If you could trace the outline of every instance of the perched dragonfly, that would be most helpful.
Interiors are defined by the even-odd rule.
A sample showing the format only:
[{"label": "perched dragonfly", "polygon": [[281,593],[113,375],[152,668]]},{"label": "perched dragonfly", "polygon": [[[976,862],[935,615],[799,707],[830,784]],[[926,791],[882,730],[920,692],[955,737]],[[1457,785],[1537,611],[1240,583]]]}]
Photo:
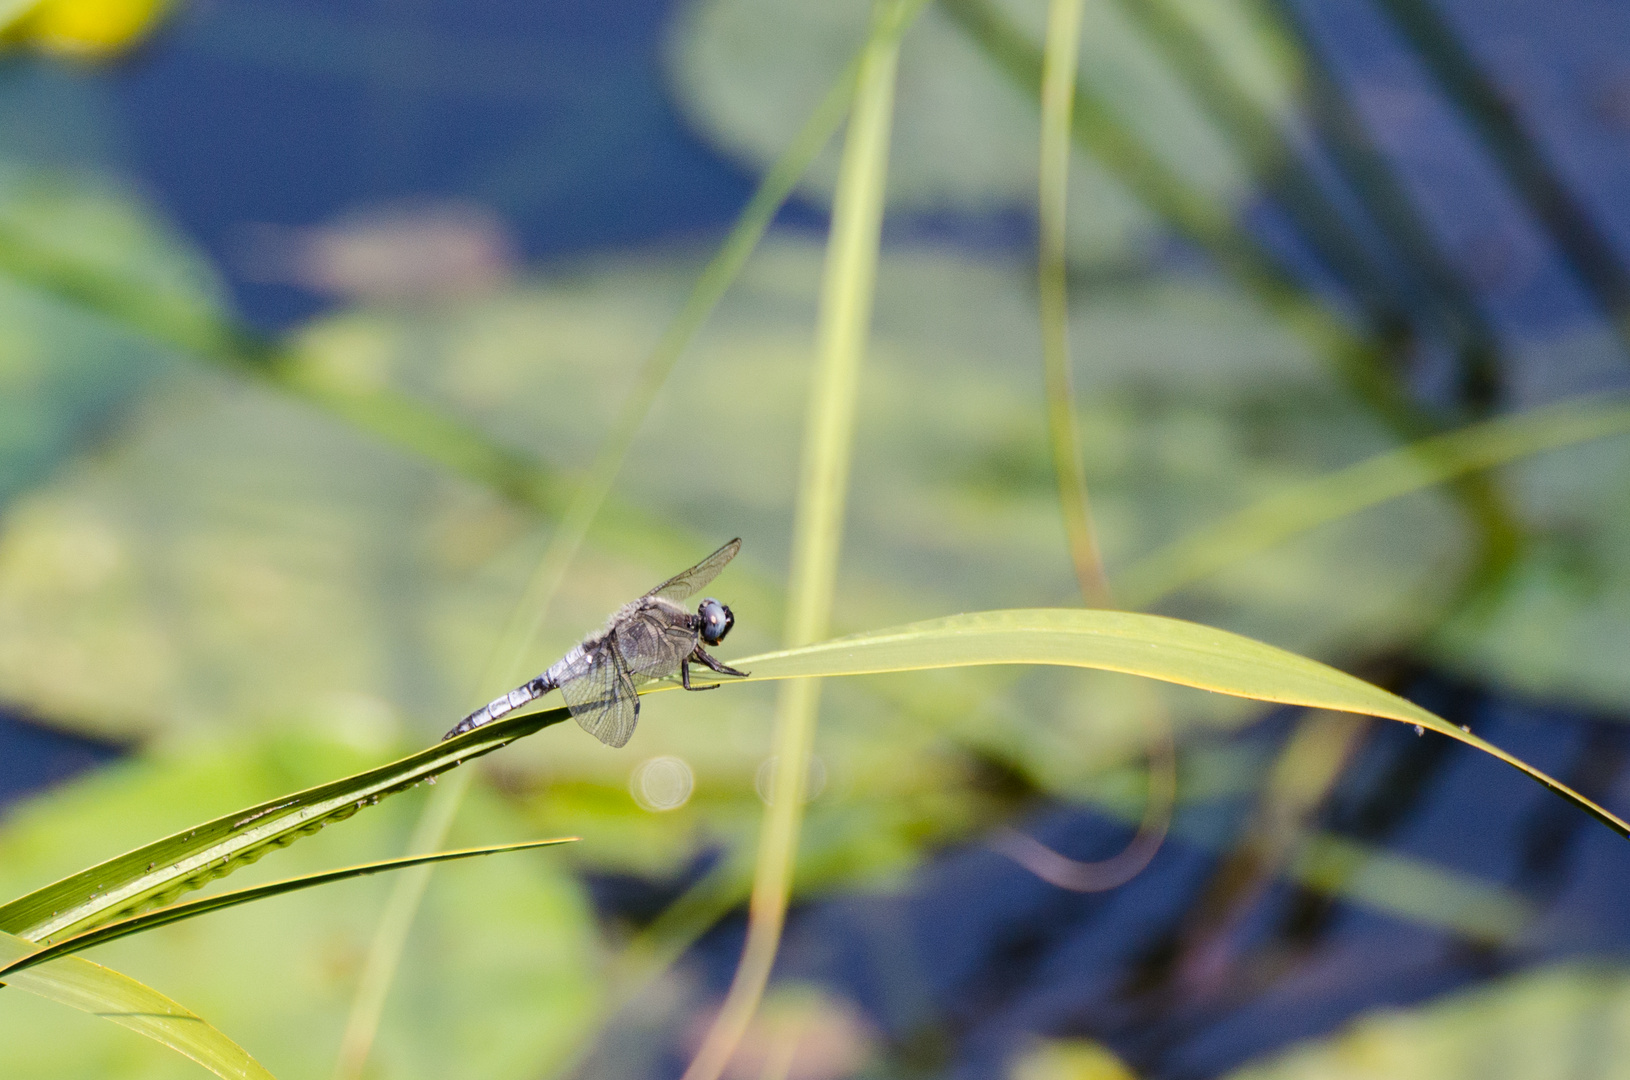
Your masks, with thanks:
[{"label": "perched dragonfly", "polygon": [[739,551],[740,538],[730,541],[707,558],[614,612],[603,630],[587,638],[539,676],[467,716],[443,738],[450,738],[496,719],[557,688],[581,727],[611,747],[625,746],[635,728],[640,707],[636,688],[639,684],[679,674],[684,690],[708,690],[719,684],[692,687],[690,665],[693,661],[721,674],[744,677],[748,674],[722,664],[703,648],[720,644],[735,623],[729,606],[707,597],[693,614],[678,603],[706,587]]}]

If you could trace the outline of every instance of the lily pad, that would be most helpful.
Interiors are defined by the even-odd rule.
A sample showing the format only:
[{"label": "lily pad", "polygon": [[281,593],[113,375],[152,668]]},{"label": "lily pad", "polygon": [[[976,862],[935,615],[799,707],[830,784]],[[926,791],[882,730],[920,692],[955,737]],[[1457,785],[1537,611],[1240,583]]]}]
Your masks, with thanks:
[{"label": "lily pad", "polygon": [[[1031,207],[1037,188],[1039,121],[1034,95],[1009,80],[947,14],[930,4],[903,39],[889,172],[889,202],[894,210],[989,213]],[[869,0],[806,5],[784,0],[706,0],[687,6],[669,41],[670,67],[681,107],[706,138],[755,169],[765,168],[857,49],[868,29]],[[1081,71],[1084,84],[1173,170],[1224,206],[1238,203],[1247,185],[1233,153],[1151,46],[1112,4],[1093,4],[1084,13]],[[1071,175],[1071,253],[1086,260],[1124,256],[1146,242],[1159,223],[1091,158],[1079,154]],[[1283,53],[1238,4],[1199,4],[1196,28],[1251,91],[1275,107],[1289,100]],[[1047,6],[1041,0],[1008,0],[996,6],[1040,45]],[[837,155],[834,147],[808,176],[804,193],[826,201],[835,183]]]}]

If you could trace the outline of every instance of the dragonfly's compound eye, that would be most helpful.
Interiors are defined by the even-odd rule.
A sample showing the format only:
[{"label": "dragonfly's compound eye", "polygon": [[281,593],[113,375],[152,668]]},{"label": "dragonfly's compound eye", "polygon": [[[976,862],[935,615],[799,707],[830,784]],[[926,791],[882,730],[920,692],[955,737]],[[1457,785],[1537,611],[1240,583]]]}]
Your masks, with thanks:
[{"label": "dragonfly's compound eye", "polygon": [[706,645],[718,645],[725,637],[734,624],[734,617],[729,607],[714,599],[710,598],[703,601],[698,610],[698,615],[701,621],[699,635]]}]

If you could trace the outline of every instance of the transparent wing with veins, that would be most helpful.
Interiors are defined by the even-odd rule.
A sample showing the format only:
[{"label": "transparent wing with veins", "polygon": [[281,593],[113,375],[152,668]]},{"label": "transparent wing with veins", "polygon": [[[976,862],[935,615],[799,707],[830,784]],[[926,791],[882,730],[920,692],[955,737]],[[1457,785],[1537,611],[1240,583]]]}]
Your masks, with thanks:
[{"label": "transparent wing with veins", "polygon": [[739,551],[741,540],[737,537],[694,566],[669,579],[649,592],[644,596],[676,601],[682,600],[698,592],[714,579]]},{"label": "transparent wing with veins", "polygon": [[560,690],[574,718],[584,729],[609,746],[621,747],[627,743],[636,726],[639,710],[638,696],[633,682],[619,657],[614,633],[594,651],[586,673],[562,683]]}]

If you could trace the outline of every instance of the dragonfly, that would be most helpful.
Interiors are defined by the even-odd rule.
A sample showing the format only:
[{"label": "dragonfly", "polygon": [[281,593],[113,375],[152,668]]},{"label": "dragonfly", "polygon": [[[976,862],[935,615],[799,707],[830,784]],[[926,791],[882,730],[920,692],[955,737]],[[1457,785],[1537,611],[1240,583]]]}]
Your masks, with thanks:
[{"label": "dragonfly", "polygon": [[602,630],[586,638],[537,677],[469,714],[444,736],[445,740],[490,722],[558,688],[576,722],[602,742],[613,747],[624,747],[635,729],[640,708],[637,686],[678,674],[685,691],[715,690],[719,684],[692,686],[690,665],[694,662],[722,675],[744,677],[748,674],[721,663],[707,652],[706,646],[719,646],[735,623],[731,608],[712,597],[702,600],[694,614],[680,603],[705,588],[739,552],[740,538],[731,540],[705,559],[613,612]]}]

